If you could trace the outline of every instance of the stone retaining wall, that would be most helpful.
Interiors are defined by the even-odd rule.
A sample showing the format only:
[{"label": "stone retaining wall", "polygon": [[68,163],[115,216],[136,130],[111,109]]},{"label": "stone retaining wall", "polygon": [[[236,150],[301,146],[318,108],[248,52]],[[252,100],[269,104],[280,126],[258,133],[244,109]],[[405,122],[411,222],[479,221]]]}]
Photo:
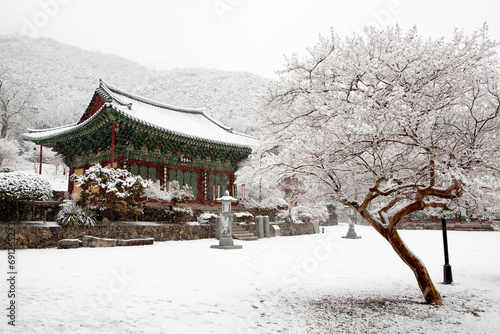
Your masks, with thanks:
[{"label": "stone retaining wall", "polygon": [[270,229],[272,229],[271,235],[274,235],[274,229],[272,225],[278,225],[280,228],[280,236],[290,236],[310,234],[314,234],[314,228],[313,224],[309,222],[310,223],[285,223],[275,224],[271,223]]},{"label": "stone retaining wall", "polygon": [[[49,227],[35,226],[28,224],[17,224],[16,229],[16,249],[31,248],[42,248],[57,247],[59,239],[81,239],[86,235],[104,238],[121,239],[154,238],[155,241],[186,240],[194,240],[208,238],[215,238],[215,228],[213,224],[194,225],[174,224],[156,225],[152,226],[146,225],[134,225],[122,224],[100,225],[88,228]],[[7,224],[0,224],[0,250],[8,249]]]},{"label": "stone retaining wall", "polygon": [[[494,231],[493,223],[487,222],[453,222],[447,221],[446,226],[447,230],[468,231]],[[441,222],[423,221],[411,221],[409,222],[405,221],[398,224],[398,229],[415,230],[441,230],[442,226]]]}]

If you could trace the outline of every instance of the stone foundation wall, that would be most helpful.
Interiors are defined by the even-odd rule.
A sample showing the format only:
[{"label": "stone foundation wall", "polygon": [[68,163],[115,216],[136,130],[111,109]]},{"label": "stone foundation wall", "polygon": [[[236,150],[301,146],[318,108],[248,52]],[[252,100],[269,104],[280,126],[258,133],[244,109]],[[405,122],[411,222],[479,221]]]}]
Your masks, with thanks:
[{"label": "stone foundation wall", "polygon": [[[213,224],[196,225],[192,226],[181,224],[158,225],[152,226],[119,224],[101,225],[85,228],[51,227],[31,226],[28,224],[17,224],[16,229],[16,249],[35,248],[44,248],[57,247],[59,239],[81,239],[86,235],[104,238],[121,239],[154,238],[155,241],[186,240],[194,240],[208,238],[215,238],[215,228]],[[4,250],[8,248],[7,224],[0,224],[0,249]]]},{"label": "stone foundation wall", "polygon": [[[494,231],[493,223],[487,222],[457,222],[447,221],[446,226],[447,230],[468,231]],[[442,226],[441,222],[423,221],[403,221],[398,224],[398,229],[417,230],[441,230]]]},{"label": "stone foundation wall", "polygon": [[[280,223],[282,224],[277,224],[280,228],[280,236],[290,236],[310,234],[314,234],[314,227],[312,223]],[[273,225],[272,227],[273,223],[270,227],[273,231],[271,234],[274,235],[274,230]]]}]

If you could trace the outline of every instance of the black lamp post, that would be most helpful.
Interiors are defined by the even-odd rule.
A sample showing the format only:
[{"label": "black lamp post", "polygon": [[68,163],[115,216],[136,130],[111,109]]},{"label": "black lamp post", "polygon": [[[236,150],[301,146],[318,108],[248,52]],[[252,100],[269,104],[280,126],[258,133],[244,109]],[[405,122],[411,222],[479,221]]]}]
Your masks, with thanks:
[{"label": "black lamp post", "polygon": [[446,220],[443,216],[441,219],[442,225],[443,242],[444,248],[444,253],[445,263],[443,267],[444,279],[444,284],[450,284],[453,282],[451,265],[450,265],[449,261],[448,250],[447,233],[446,224]]}]

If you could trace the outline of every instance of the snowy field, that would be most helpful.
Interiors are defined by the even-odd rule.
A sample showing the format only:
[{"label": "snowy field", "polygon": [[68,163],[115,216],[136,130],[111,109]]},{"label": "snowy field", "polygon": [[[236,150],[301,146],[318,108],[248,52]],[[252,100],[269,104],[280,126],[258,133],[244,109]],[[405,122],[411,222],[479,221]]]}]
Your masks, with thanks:
[{"label": "snowy field", "polygon": [[[454,278],[454,285],[442,285],[443,249],[441,231],[401,231],[406,242],[424,262],[443,297],[444,307],[425,305],[413,275],[384,240],[371,227],[355,226],[362,239],[350,240],[340,238],[347,233],[347,224],[325,228],[325,234],[274,238],[247,242],[235,241],[244,247],[240,250],[217,250],[209,247],[217,243],[216,239],[156,243],[152,246],[60,250],[52,249],[17,251],[18,282],[16,299],[17,307],[16,327],[7,326],[7,316],[2,316],[0,332],[11,333],[500,333],[500,232],[463,232],[449,231],[450,260]],[[1,279],[1,290],[6,300],[7,279]],[[0,251],[1,258],[7,268],[7,251]]]}]

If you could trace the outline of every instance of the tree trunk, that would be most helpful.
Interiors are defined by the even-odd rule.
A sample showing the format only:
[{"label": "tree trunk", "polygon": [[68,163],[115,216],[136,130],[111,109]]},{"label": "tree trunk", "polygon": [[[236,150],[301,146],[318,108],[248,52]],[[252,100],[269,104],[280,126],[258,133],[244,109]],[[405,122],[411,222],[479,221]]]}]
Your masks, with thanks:
[{"label": "tree trunk", "polygon": [[426,268],[419,258],[409,249],[403,241],[395,228],[393,229],[385,229],[385,233],[384,238],[388,241],[399,256],[412,270],[417,280],[418,284],[426,302],[426,303],[431,304],[442,305],[442,300],[440,295],[433,283]]},{"label": "tree trunk", "polygon": [[2,124],[0,132],[0,138],[4,139],[5,138],[7,137],[8,125],[4,124]]},{"label": "tree trunk", "polygon": [[440,295],[433,283],[426,268],[419,258],[408,248],[401,238],[395,226],[391,227],[385,226],[377,222],[365,209],[359,210],[359,207],[354,207],[360,214],[364,218],[387,240],[398,255],[410,268],[413,272],[417,280],[417,282],[425,300],[429,304],[442,305],[442,300]]}]

